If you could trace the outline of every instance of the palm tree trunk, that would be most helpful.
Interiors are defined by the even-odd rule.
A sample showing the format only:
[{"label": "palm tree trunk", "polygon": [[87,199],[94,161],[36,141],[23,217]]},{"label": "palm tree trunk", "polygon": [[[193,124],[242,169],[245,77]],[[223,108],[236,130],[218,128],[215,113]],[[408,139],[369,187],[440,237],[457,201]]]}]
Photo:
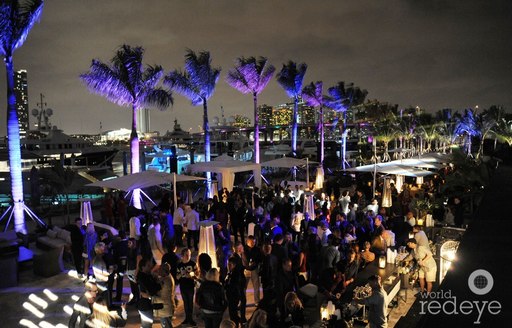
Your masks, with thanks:
[{"label": "palm tree trunk", "polygon": [[319,111],[320,116],[319,118],[319,122],[320,142],[320,157],[319,161],[321,166],[323,166],[324,156],[325,152],[324,147],[324,117],[323,106],[321,105]]},{"label": "palm tree trunk", "polygon": [[7,126],[8,148],[8,154],[10,173],[12,199],[14,203],[13,211],[14,213],[14,225],[15,231],[25,234],[27,233],[25,224],[24,211],[24,202],[23,185],[21,165],[21,151],[20,144],[19,125],[16,107],[16,99],[14,91],[14,76],[12,56],[8,55],[4,59],[6,67],[7,87]]},{"label": "palm tree trunk", "polygon": [[[130,139],[131,166],[130,171],[131,174],[138,173],[140,165],[139,154],[139,141],[137,133],[137,109],[134,104],[132,107],[132,129]],[[141,196],[140,189],[134,189],[132,193],[133,202],[133,206],[138,209],[142,209],[141,202]]]},{"label": "palm tree trunk", "polygon": [[253,92],[254,113],[254,149],[255,163],[260,163],[260,154],[259,135],[259,114],[257,108],[257,94]]},{"label": "palm tree trunk", "polygon": [[[203,120],[204,140],[205,162],[210,162],[211,158],[210,151],[210,135],[209,131],[208,110],[207,99],[203,98]],[[211,172],[206,172],[207,183],[206,184],[206,194],[208,198],[213,197],[212,189],[211,182],[212,184],[211,177]]]},{"label": "palm tree trunk", "polygon": [[297,123],[298,109],[298,97],[295,97],[294,101],[294,105],[292,117],[292,141],[291,139],[292,147],[292,152],[294,157],[297,156],[297,133],[298,127]]}]

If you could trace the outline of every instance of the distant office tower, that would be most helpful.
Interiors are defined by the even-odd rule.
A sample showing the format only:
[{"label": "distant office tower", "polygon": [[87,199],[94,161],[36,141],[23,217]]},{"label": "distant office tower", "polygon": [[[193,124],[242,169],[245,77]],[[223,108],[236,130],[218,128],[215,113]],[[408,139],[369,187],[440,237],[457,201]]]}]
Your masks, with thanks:
[{"label": "distant office tower", "polygon": [[137,116],[137,126],[140,132],[143,133],[147,133],[151,132],[150,127],[150,113],[149,109],[142,109],[138,111]]},{"label": "distant office tower", "polygon": [[274,107],[263,104],[265,105],[262,105],[258,106],[259,116],[259,125],[263,127],[267,127],[273,125],[274,125],[273,114],[273,108]]},{"label": "distant office tower", "polygon": [[26,70],[17,70],[14,75],[14,89],[16,100],[16,108],[18,117],[20,138],[25,138],[29,129],[29,114],[28,95],[27,72]]}]

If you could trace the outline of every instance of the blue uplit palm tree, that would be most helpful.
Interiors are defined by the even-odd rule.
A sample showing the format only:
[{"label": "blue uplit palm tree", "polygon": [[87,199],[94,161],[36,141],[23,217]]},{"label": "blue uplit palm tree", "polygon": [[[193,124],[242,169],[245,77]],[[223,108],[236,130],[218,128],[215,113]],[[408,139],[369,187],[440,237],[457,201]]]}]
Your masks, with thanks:
[{"label": "blue uplit palm tree", "polygon": [[338,112],[342,112],[344,117],[343,122],[342,145],[342,168],[345,169],[346,165],[346,142],[348,130],[347,129],[347,124],[346,111],[352,107],[363,103],[368,93],[367,91],[354,86],[353,83],[345,85],[345,83],[341,81],[336,85],[328,89],[329,98],[326,102],[326,106]]},{"label": "blue uplit palm tree", "polygon": [[[132,111],[132,127],[130,139],[131,165],[131,173],[138,173],[140,168],[139,155],[139,141],[137,133],[137,112],[147,107],[155,107],[164,110],[173,104],[172,94],[158,86],[164,74],[163,68],[157,65],[144,67],[142,62],[145,49],[141,47],[132,47],[128,45],[124,45],[119,48],[108,65],[98,60],[92,60],[89,72],[80,75],[81,79],[91,92],[98,94],[117,105],[131,107]],[[132,194],[133,204],[136,208],[141,208],[140,189],[135,189]]]},{"label": "blue uplit palm tree", "polygon": [[13,55],[15,50],[22,46],[35,22],[39,20],[43,7],[43,0],[30,0],[14,1],[2,1],[0,4],[0,53],[4,58],[6,68],[7,86],[7,123],[8,153],[10,172],[12,197],[14,204],[14,221],[15,231],[26,234],[26,230],[24,214],[24,203],[23,185],[21,165],[21,154],[18,117],[16,109],[16,99],[14,91],[14,72]]},{"label": "blue uplit palm tree", "polygon": [[302,92],[302,96],[305,102],[310,106],[318,108],[319,112],[318,129],[319,133],[320,149],[319,159],[320,165],[323,165],[324,157],[324,114],[323,110],[325,97],[323,94],[323,85],[322,81],[318,81],[314,83],[312,82],[308,85],[304,87]]},{"label": "blue uplit palm tree", "polygon": [[[212,67],[210,54],[207,50],[197,54],[193,51],[189,49],[185,56],[185,67],[184,72],[176,70],[172,71],[165,77],[164,82],[170,89],[190,99],[193,106],[203,105],[203,119],[204,141],[205,161],[210,162],[210,135],[208,117],[208,101],[214,92],[216,84],[219,78],[221,69]],[[209,183],[207,185],[207,194],[210,195],[210,174],[208,171],[207,178]]]},{"label": "blue uplit palm tree", "polygon": [[473,109],[466,109],[462,115],[458,113],[455,116],[455,122],[456,120],[455,129],[455,135],[464,137],[465,141],[466,154],[471,157],[472,151],[472,138],[480,135],[481,131],[479,130],[477,122],[477,118]]},{"label": "blue uplit palm tree", "polygon": [[247,58],[241,57],[236,59],[236,63],[234,69],[230,70],[226,76],[226,80],[229,85],[241,92],[245,94],[252,94],[253,98],[254,114],[254,145],[255,163],[260,163],[259,133],[259,115],[257,107],[257,100],[258,96],[268,84],[274,73],[275,69],[273,65],[269,64],[267,58],[263,57],[256,58],[252,57]]},{"label": "blue uplit palm tree", "polygon": [[284,64],[281,70],[277,75],[277,81],[285,91],[290,98],[293,98],[294,102],[294,106],[292,116],[292,138],[291,142],[292,146],[292,152],[295,157],[297,154],[297,133],[298,127],[297,123],[299,99],[302,93],[303,79],[307,69],[307,65],[304,63],[297,65],[294,61],[290,61],[286,64]]}]

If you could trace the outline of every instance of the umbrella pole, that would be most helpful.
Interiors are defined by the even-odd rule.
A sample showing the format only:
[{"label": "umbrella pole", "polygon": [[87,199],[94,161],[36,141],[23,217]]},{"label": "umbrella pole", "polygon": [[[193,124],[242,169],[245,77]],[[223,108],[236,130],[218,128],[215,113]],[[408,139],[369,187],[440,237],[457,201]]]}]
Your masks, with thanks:
[{"label": "umbrella pole", "polygon": [[306,166],[307,182],[307,189],[309,189],[309,184],[310,186],[309,179],[309,160],[310,159],[306,158]]},{"label": "umbrella pole", "polygon": [[176,181],[176,174],[177,173],[173,172],[173,192],[174,206],[174,210],[178,209],[177,208],[177,198]]}]

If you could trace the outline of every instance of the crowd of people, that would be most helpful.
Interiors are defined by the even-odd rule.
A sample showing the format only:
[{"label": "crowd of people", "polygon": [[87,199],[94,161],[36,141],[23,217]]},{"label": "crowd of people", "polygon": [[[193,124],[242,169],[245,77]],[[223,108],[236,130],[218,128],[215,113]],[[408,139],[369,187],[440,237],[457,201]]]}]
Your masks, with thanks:
[{"label": "crowd of people", "polygon": [[[181,326],[195,326],[197,318],[203,319],[205,327],[217,327],[229,325],[236,327],[283,327],[300,326],[313,320],[303,309],[308,300],[299,290],[307,284],[314,284],[327,301],[339,302],[362,269],[391,247],[406,245],[412,250],[409,260],[415,258],[423,269],[420,275],[421,289],[431,290],[435,275],[435,266],[426,236],[416,222],[415,209],[402,201],[407,196],[411,202],[418,196],[403,195],[411,190],[406,187],[399,194],[395,189],[393,196],[399,207],[392,209],[379,207],[379,198],[368,199],[364,189],[341,191],[339,197],[329,197],[324,194],[310,195],[300,187],[292,188],[284,184],[262,190],[256,188],[248,192],[237,188],[230,192],[224,189],[219,195],[205,201],[187,204],[179,200],[175,205],[167,193],[162,196],[159,204],[150,212],[132,216],[129,220],[109,216],[108,222],[120,227],[119,236],[114,238],[108,232],[97,234],[92,223],[82,228],[80,218],[72,230],[72,252],[78,274],[87,282],[85,296],[76,303],[91,310],[82,327],[93,320],[105,322],[105,327],[114,323],[121,327],[126,314],[124,306],[119,306],[123,293],[123,281],[125,276],[130,283],[132,297],[128,305],[136,306],[139,313],[142,327],[151,327],[157,317],[163,327],[171,327],[178,301],[183,303],[185,318]],[[216,250],[215,259],[218,267],[212,267],[212,258],[207,253],[198,254],[199,223],[204,220],[215,221],[214,231]],[[314,197],[314,211],[310,213],[303,210],[308,197]],[[115,309],[102,316],[93,314],[97,302],[102,309]],[[253,290],[253,304],[247,301],[249,282]],[[246,314],[248,304],[257,308],[250,318]],[[100,292],[101,297],[91,297],[95,289]],[[175,291],[178,286],[182,297],[179,301]],[[226,309],[230,320],[222,321]],[[73,315],[69,324],[76,322],[77,315]],[[377,288],[380,282],[374,281]]]}]

